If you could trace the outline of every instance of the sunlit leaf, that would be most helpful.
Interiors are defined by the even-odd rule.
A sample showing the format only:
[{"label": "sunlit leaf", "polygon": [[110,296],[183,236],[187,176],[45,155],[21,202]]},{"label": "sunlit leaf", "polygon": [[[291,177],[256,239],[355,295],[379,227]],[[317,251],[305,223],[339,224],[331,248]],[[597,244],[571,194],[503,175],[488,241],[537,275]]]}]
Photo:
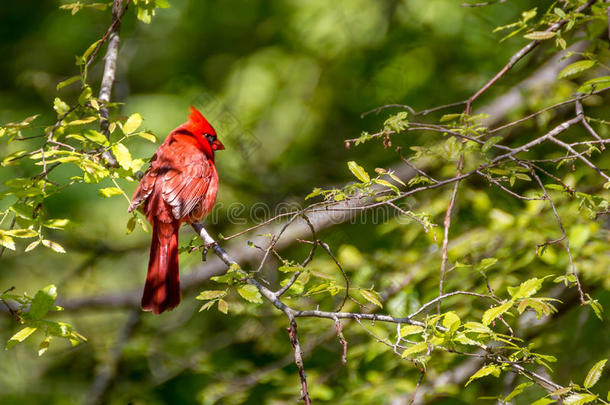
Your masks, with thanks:
[{"label": "sunlit leaf", "polygon": [[475,380],[489,375],[493,375],[495,377],[499,377],[501,372],[501,370],[499,366],[494,364],[490,364],[483,367],[470,377],[465,386],[468,386],[471,382]]},{"label": "sunlit leaf", "polygon": [[591,68],[596,65],[596,61],[592,60],[582,60],[573,63],[567,66],[558,74],[558,78],[560,79],[568,77],[572,77],[582,72]]},{"label": "sunlit leaf", "polygon": [[129,117],[125,123],[124,123],[122,128],[124,133],[127,135],[131,134],[136,130],[138,129],[142,122],[143,121],[141,115],[138,113],[134,113]]},{"label": "sunlit leaf", "polygon": [[501,305],[486,310],[482,318],[482,322],[484,325],[488,325],[495,319],[503,314],[507,311],[513,306],[514,302],[513,301],[509,301]]},{"label": "sunlit leaf", "polygon": [[348,163],[348,167],[349,169],[356,178],[362,182],[366,183],[370,181],[370,178],[367,172],[359,165],[355,162],[353,161],[349,161]]},{"label": "sunlit leaf", "polygon": [[603,359],[596,363],[589,371],[585,379],[583,384],[586,389],[593,387],[599,380],[602,374],[605,365],[608,359]]},{"label": "sunlit leaf", "polygon": [[237,289],[238,293],[245,299],[250,302],[257,303],[263,303],[262,297],[256,286],[250,284],[246,284],[241,286]]}]

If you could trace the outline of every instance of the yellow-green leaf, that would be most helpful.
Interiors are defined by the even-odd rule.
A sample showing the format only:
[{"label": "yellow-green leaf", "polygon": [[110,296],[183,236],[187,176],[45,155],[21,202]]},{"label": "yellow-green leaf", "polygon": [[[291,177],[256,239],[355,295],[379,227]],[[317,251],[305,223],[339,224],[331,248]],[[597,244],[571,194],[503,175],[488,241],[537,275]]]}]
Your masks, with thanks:
[{"label": "yellow-green leaf", "polygon": [[109,197],[122,194],[122,190],[120,188],[116,187],[110,187],[106,188],[103,188],[98,190],[98,194],[105,197]]},{"label": "yellow-green leaf", "polygon": [[7,235],[0,231],[0,245],[11,250],[15,250],[16,246],[13,238],[8,235]]},{"label": "yellow-green leaf", "polygon": [[19,342],[23,342],[26,339],[38,329],[34,327],[27,326],[16,333],[11,337],[7,343],[6,348],[7,349],[8,349],[14,345]]},{"label": "yellow-green leaf", "polygon": [[591,368],[586,377],[583,384],[586,389],[593,387],[599,380],[602,374],[605,365],[608,359],[605,359],[598,362]]},{"label": "yellow-green leaf", "polygon": [[444,315],[442,323],[443,326],[451,331],[455,331],[460,326],[461,322],[459,316],[452,311],[445,314]]},{"label": "yellow-green leaf", "polygon": [[92,94],[92,89],[88,86],[86,86],[81,93],[78,99],[79,104],[83,105],[91,98]]},{"label": "yellow-green leaf", "polygon": [[428,345],[424,342],[419,342],[410,347],[406,349],[402,352],[401,357],[404,358],[427,350],[428,349]]},{"label": "yellow-green leaf", "polygon": [[35,230],[27,229],[16,229],[12,230],[6,231],[4,233],[14,237],[21,238],[29,238],[33,237],[38,236],[38,234]]},{"label": "yellow-green leaf", "polygon": [[74,120],[66,123],[65,125],[68,126],[82,125],[87,124],[93,122],[97,120],[97,117],[93,116],[89,116],[91,117],[88,117],[81,119]]},{"label": "yellow-green leaf", "polygon": [[519,288],[515,294],[511,294],[515,300],[523,298],[527,298],[535,294],[539,289],[544,281],[544,278],[540,279],[536,278],[532,278],[520,284]]},{"label": "yellow-green leaf", "polygon": [[555,32],[541,31],[535,31],[528,34],[524,35],[525,38],[535,40],[539,40],[539,41],[553,38],[556,34]]},{"label": "yellow-green leaf", "polygon": [[157,142],[157,138],[153,134],[146,132],[139,132],[135,134],[153,143],[155,143]]},{"label": "yellow-green leaf", "polygon": [[487,326],[494,320],[510,309],[514,303],[513,301],[509,301],[501,305],[486,310],[482,318],[482,323]]},{"label": "yellow-green leaf", "polygon": [[576,393],[578,394],[573,394],[568,397],[564,399],[564,405],[583,405],[591,402],[597,399],[597,395],[584,393]]},{"label": "yellow-green leaf", "polygon": [[464,326],[468,331],[478,333],[487,334],[491,334],[493,333],[491,329],[485,325],[481,323],[477,322],[468,322],[464,324]]},{"label": "yellow-green leaf", "polygon": [[122,143],[118,143],[111,147],[113,153],[117,160],[117,161],[122,168],[128,170],[130,167],[132,160],[131,154],[126,146]]},{"label": "yellow-green leaf", "polygon": [[542,398],[541,398],[532,403],[531,405],[547,405],[555,402],[554,400],[544,397]]},{"label": "yellow-green leaf", "polygon": [[41,241],[39,240],[37,240],[31,243],[26,247],[25,252],[28,252],[34,249],[39,245]]},{"label": "yellow-green leaf", "polygon": [[558,78],[560,79],[574,76],[578,74],[595,66],[596,61],[592,60],[582,60],[573,63],[567,66],[559,73]]},{"label": "yellow-green leaf", "polygon": [[44,226],[48,228],[55,229],[63,229],[68,225],[69,221],[69,219],[49,219],[43,223]]},{"label": "yellow-green leaf", "polygon": [[42,244],[47,247],[56,252],[61,253],[66,253],[65,249],[59,244],[53,241],[49,240],[42,240]]},{"label": "yellow-green leaf", "polygon": [[38,351],[38,355],[41,356],[46,352],[50,344],[50,342],[52,338],[51,336],[47,336],[39,345]]},{"label": "yellow-green leaf", "polygon": [[373,304],[381,308],[383,308],[383,306],[381,302],[380,302],[378,298],[377,293],[371,290],[362,290],[361,288],[360,292],[363,297],[368,301]]},{"label": "yellow-green leaf", "polygon": [[356,178],[362,182],[369,182],[370,178],[367,172],[359,165],[355,162],[353,161],[349,161],[348,163],[348,167],[349,169]]},{"label": "yellow-green leaf", "polygon": [[218,302],[218,310],[223,313],[226,314],[228,313],[228,304],[225,300],[221,299]]},{"label": "yellow-green leaf", "polygon": [[406,325],[402,327],[401,326],[400,333],[402,337],[403,337],[415,334],[417,334],[423,331],[425,329],[421,326],[417,325]]},{"label": "yellow-green leaf", "polygon": [[487,365],[478,370],[475,374],[473,374],[465,385],[466,386],[468,386],[473,380],[481,378],[489,375],[493,375],[495,377],[499,377],[501,370],[498,365],[492,364],[491,365]]},{"label": "yellow-green leaf", "polygon": [[56,89],[56,90],[60,90],[60,89],[73,83],[79,80],[80,80],[80,76],[73,76],[57,84]]},{"label": "yellow-green leaf", "polygon": [[127,135],[131,134],[132,133],[136,130],[138,129],[142,122],[142,118],[140,114],[138,113],[133,113],[127,120],[123,125],[122,128],[123,132]]},{"label": "yellow-green leaf", "polygon": [[105,135],[98,131],[94,130],[85,130],[83,134],[85,137],[95,143],[99,144],[103,146],[108,146],[109,142]]},{"label": "yellow-green leaf", "polygon": [[250,302],[257,303],[261,303],[263,302],[261,294],[255,286],[250,284],[246,284],[238,288],[238,293],[245,299]]},{"label": "yellow-green leaf", "polygon": [[226,295],[226,292],[223,290],[205,290],[207,291],[202,291],[196,298],[196,299],[201,300],[209,300],[217,298]]}]

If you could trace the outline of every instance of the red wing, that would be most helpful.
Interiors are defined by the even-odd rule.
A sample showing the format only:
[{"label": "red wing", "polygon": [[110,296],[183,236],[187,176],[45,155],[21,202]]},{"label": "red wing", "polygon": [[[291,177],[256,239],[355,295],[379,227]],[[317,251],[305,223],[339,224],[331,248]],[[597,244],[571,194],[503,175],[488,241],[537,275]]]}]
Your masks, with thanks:
[{"label": "red wing", "polygon": [[153,167],[151,162],[151,167],[147,171],[144,176],[141,180],[133,196],[127,212],[131,212],[137,208],[141,204],[148,199],[152,192],[154,188],[157,177],[157,173],[155,170],[151,170]]},{"label": "red wing", "polygon": [[144,202],[144,210],[146,215],[154,214],[165,221],[171,221],[171,217],[181,219],[190,214],[205,197],[214,174],[214,169],[206,156],[196,147],[190,143],[177,141],[171,141],[161,146],[151,161],[151,165],[142,179],[133,197],[129,208],[130,212]]},{"label": "red wing", "polygon": [[[177,154],[182,161],[178,168],[169,170],[159,178],[163,184],[162,189],[163,199],[171,208],[173,217],[177,219],[182,219],[192,212],[201,201],[205,198],[213,173],[213,169],[210,162],[204,154],[197,150],[192,146],[187,144],[175,150]],[[175,149],[177,144],[173,144]]]}]

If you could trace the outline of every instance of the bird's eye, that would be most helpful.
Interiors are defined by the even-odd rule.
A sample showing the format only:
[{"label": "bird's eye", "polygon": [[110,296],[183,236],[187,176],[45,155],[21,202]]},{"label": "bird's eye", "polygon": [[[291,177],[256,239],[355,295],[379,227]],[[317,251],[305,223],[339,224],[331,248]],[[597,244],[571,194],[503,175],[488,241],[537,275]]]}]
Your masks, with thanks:
[{"label": "bird's eye", "polygon": [[204,135],[209,143],[212,143],[214,140],[214,136],[209,134],[204,134]]}]

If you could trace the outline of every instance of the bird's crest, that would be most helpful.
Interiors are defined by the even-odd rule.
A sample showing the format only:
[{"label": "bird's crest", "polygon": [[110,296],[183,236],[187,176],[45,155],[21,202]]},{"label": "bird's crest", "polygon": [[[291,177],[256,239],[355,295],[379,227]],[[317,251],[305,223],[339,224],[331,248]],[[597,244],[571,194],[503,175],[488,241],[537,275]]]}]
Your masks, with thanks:
[{"label": "bird's crest", "polygon": [[190,110],[189,123],[197,129],[207,134],[216,135],[216,133],[214,129],[198,109],[191,105]]}]

